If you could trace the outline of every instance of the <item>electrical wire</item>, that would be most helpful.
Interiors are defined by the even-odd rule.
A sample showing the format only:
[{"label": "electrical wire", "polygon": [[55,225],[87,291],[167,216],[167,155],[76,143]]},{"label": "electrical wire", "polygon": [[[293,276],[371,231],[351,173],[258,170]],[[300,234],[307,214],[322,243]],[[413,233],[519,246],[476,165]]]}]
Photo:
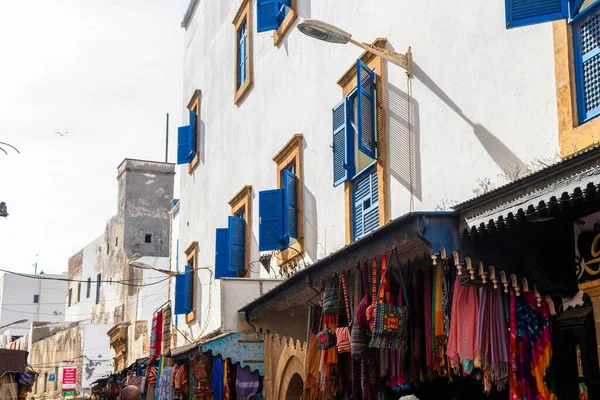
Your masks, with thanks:
[{"label": "electrical wire", "polygon": [[58,281],[73,282],[88,283],[86,282],[95,283],[114,283],[123,285],[127,286],[138,287],[152,286],[165,281],[169,279],[168,276],[156,282],[143,284],[133,284],[127,282],[134,281],[138,281],[142,279],[122,280],[98,280],[92,281],[84,280],[80,280],[65,278],[47,278],[42,275],[34,275],[24,274],[2,269],[0,269],[0,272],[4,272],[10,274],[32,279],[41,279]]}]

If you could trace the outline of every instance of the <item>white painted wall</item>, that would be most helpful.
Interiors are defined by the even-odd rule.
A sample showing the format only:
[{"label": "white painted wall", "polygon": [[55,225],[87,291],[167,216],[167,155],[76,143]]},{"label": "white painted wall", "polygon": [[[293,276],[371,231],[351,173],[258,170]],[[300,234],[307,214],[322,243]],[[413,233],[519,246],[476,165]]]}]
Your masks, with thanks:
[{"label": "white painted wall", "polygon": [[[502,170],[543,157],[553,157],[558,151],[552,32],[549,23],[506,31],[504,2],[455,2],[392,0],[369,1],[349,0],[340,9],[340,2],[331,0],[297,0],[300,17],[322,19],[350,32],[358,40],[370,42],[379,37],[388,38],[388,48],[401,52],[412,46],[415,76],[408,82],[404,70],[388,63],[387,107],[390,173],[391,218],[396,218],[408,212],[412,190],[415,210],[433,210],[443,199],[461,201],[471,198],[480,178],[500,184]],[[200,1],[185,34],[184,108],[196,89],[202,90],[200,164],[190,176],[185,165],[180,168],[179,259],[184,259],[183,251],[194,241],[199,242],[199,266],[214,266],[215,229],[226,225],[230,209],[227,201],[247,183],[253,186],[253,243],[251,259],[258,260],[258,191],[276,188],[276,165],[271,159],[295,133],[304,133],[304,158],[306,259],[314,261],[344,246],[344,188],[332,186],[331,108],[341,100],[341,88],[335,83],[363,51],[351,45],[334,45],[309,38],[295,29],[289,31],[279,47],[273,46],[272,33],[256,33],[256,23],[253,32],[254,85],[242,102],[234,106],[234,28],[231,23],[241,1]],[[211,287],[218,291],[207,273],[198,273],[203,293],[197,301],[203,319],[219,300],[218,296],[209,301],[207,291]],[[408,120],[411,109],[410,128],[414,148],[412,185],[410,177]],[[219,321],[211,313],[209,327],[219,327]],[[194,334],[202,332],[202,322],[191,325]],[[412,95],[409,108],[406,96],[410,90]],[[256,0],[251,0],[256,19]]]},{"label": "white painted wall", "polygon": [[[56,322],[64,320],[65,304],[65,294],[67,285],[65,281],[51,280],[56,278],[67,279],[67,273],[61,274],[51,274],[22,276],[7,274],[0,276],[0,326],[22,319],[29,319],[26,323],[12,325],[8,328],[12,336],[21,336],[29,333],[31,322],[35,321]],[[39,303],[33,303],[34,295],[39,295]],[[5,331],[0,328],[0,332]]]},{"label": "white painted wall", "polygon": [[83,395],[91,395],[90,385],[96,380],[105,376],[111,371],[110,342],[107,332],[112,326],[107,324],[85,324],[83,327],[83,360],[81,374],[81,378]]}]

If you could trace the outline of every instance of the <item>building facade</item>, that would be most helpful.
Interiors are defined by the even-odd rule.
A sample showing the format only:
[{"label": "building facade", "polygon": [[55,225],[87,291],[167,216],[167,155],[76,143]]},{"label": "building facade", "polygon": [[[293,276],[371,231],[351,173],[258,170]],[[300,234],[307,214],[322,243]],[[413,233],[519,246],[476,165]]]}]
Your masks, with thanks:
[{"label": "building facade", "polygon": [[[335,2],[241,0],[236,2],[191,1],[182,23],[185,33],[184,104],[187,115],[178,131],[178,164],[182,164],[176,257],[193,275],[178,327],[194,339],[223,326],[224,321],[209,311],[224,297],[218,279],[239,276],[287,279],[283,284],[243,310],[257,329],[270,332],[265,351],[265,391],[273,398],[284,398],[290,384],[303,377],[305,349],[295,343],[306,338],[307,299],[344,264],[387,248],[425,230],[424,226],[451,226],[451,232],[419,248],[420,256],[437,252],[442,241],[448,249],[459,248],[459,213],[442,217],[418,212],[451,210],[453,206],[507,184],[598,144],[594,79],[595,69],[581,64],[596,56],[592,25],[597,23],[600,5],[593,1],[578,2],[580,9],[570,16],[566,0],[551,2],[543,10],[514,2],[454,4],[356,1],[346,2],[342,11]],[[351,32],[353,39],[409,57],[411,68],[405,69],[350,44],[331,44],[304,35],[296,28],[303,19],[320,19]],[[300,278],[297,272],[312,264],[316,267]],[[461,230],[477,216],[464,215]]]},{"label": "building facade", "polygon": [[67,279],[67,273],[59,274],[24,275],[22,276],[5,273],[0,278],[0,326],[8,325],[12,322],[26,318],[29,321],[9,326],[0,332],[12,338],[23,336],[29,333],[30,327],[32,322],[44,321],[51,322],[63,321],[65,317],[65,310],[64,295],[67,285],[66,281],[56,279]]}]

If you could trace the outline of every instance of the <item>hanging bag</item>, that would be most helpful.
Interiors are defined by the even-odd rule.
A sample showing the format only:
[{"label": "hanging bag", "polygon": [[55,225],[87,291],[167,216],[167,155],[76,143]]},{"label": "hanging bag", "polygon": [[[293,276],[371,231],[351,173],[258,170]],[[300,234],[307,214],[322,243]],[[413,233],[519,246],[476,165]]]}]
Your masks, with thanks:
[{"label": "hanging bag", "polygon": [[[390,268],[388,266],[382,274],[379,290],[379,299],[376,305],[375,310],[374,326],[372,332],[372,338],[369,345],[371,347],[379,348],[398,349],[405,348],[407,340],[408,304],[408,299],[404,282],[402,271],[400,270],[400,279],[406,306],[396,306],[383,301],[384,296],[382,291],[387,273]],[[399,256],[396,249],[394,249],[398,266],[400,268]]]},{"label": "hanging bag", "polygon": [[371,303],[366,311],[366,317],[369,325],[369,329],[372,331],[374,327],[375,321],[375,316],[377,301],[377,266],[376,259],[374,256],[372,263],[372,284],[371,291],[372,299]]},{"label": "hanging bag", "polygon": [[335,279],[332,279],[332,286],[324,290],[323,299],[323,314],[327,316],[337,316],[340,310],[339,299],[339,287],[336,287],[336,283]]},{"label": "hanging bag", "polygon": [[319,350],[326,350],[336,345],[335,337],[332,331],[328,328],[323,328],[323,321],[325,317],[324,311],[322,314],[321,325],[321,329],[317,336],[317,341]]},{"label": "hanging bag", "polygon": [[355,319],[354,320],[350,330],[350,340],[351,356],[358,358],[364,358],[368,353],[368,347],[371,332],[368,328],[368,324],[366,320],[366,311],[369,298],[368,289],[366,285],[367,280],[367,264],[365,260],[363,272],[364,296],[360,302],[361,297],[360,290],[362,288],[360,275],[361,275],[360,266],[357,270],[357,275],[355,279],[356,308],[354,314]]}]

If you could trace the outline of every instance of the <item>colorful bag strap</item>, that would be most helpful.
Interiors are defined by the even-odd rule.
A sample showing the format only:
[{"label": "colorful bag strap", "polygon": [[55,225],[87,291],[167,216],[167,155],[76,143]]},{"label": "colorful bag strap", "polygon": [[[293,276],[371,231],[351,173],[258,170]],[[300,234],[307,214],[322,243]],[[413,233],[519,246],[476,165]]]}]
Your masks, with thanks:
[{"label": "colorful bag strap", "polygon": [[372,267],[372,286],[371,290],[372,300],[372,304],[375,304],[377,301],[377,266],[376,257],[373,258]]},{"label": "colorful bag strap", "polygon": [[348,297],[346,287],[344,275],[342,272],[340,275],[340,285],[342,289],[344,298],[347,320],[348,324],[350,324],[351,318],[351,312],[350,310]]},{"label": "colorful bag strap", "polygon": [[403,299],[406,306],[409,307],[409,302],[408,298],[404,281],[402,269],[400,260],[397,248],[394,248],[396,259],[398,265],[398,269],[400,277],[401,285],[403,293]]}]

